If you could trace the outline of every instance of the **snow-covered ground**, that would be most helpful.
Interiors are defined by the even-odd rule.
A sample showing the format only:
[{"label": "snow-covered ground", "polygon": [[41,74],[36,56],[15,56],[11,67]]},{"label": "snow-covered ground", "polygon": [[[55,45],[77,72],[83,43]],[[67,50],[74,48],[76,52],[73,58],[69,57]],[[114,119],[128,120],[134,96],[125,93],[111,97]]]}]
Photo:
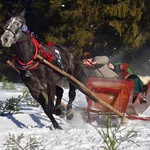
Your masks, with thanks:
[{"label": "snow-covered ground", "polygon": [[[82,93],[77,90],[77,95],[73,106],[76,111],[74,111],[74,118],[70,121],[66,120],[66,118],[62,119],[55,115],[55,117],[59,123],[63,130],[54,130],[51,123],[41,108],[31,108],[29,107],[25,109],[20,110],[20,112],[16,114],[4,116],[0,116],[0,150],[8,150],[6,145],[9,134],[13,135],[17,138],[19,135],[23,134],[24,136],[23,140],[20,146],[25,147],[30,138],[36,138],[37,142],[38,142],[38,146],[37,150],[43,150],[41,149],[50,150],[103,150],[104,143],[103,139],[95,128],[101,131],[102,128],[105,132],[104,121],[95,123],[96,128],[85,121],[85,119],[87,116],[86,112],[76,107],[86,107],[87,105],[85,97]],[[133,140],[138,143],[140,147],[139,147],[131,142],[126,142],[122,143],[118,150],[150,150],[150,121],[132,120],[126,120],[124,124],[123,124],[121,128],[126,128],[121,133],[117,135],[118,137],[122,136],[134,128],[134,129],[139,134]],[[12,97],[17,97],[23,93],[21,91],[18,87],[18,90],[4,90],[0,89],[0,100],[4,100],[8,99]],[[63,99],[68,99],[67,93],[68,89],[64,87],[64,95]],[[150,115],[150,108],[148,108],[143,115]],[[103,118],[99,118],[99,120],[104,120]],[[118,122],[117,118],[114,122]]]}]

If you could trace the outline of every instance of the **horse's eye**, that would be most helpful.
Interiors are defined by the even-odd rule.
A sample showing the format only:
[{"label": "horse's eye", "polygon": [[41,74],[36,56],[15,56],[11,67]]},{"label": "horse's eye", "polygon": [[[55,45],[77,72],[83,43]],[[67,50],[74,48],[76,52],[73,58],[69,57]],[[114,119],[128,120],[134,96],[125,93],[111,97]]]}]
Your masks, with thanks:
[{"label": "horse's eye", "polygon": [[18,26],[20,26],[20,23],[18,22],[13,22],[13,25]]}]

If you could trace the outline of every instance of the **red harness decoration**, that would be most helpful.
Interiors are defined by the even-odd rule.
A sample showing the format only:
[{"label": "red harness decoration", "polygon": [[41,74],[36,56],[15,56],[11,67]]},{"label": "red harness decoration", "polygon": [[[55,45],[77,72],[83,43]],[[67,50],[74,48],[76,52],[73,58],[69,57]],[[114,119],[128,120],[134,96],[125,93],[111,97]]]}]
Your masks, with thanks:
[{"label": "red harness decoration", "polygon": [[50,62],[54,57],[55,56],[50,55],[50,54],[45,52],[43,49],[40,49],[41,54],[43,55],[46,60]]},{"label": "red harness decoration", "polygon": [[48,41],[47,46],[51,46],[55,44],[54,42],[49,42]]},{"label": "red harness decoration", "polygon": [[44,49],[42,49],[40,45],[36,39],[32,37],[32,34],[31,36],[33,44],[34,43],[36,51],[35,49],[35,53],[33,57],[29,62],[25,63],[21,62],[18,57],[17,60],[18,62],[21,67],[18,67],[19,69],[24,70],[30,70],[34,68],[39,65],[40,61],[40,60],[35,63],[34,62],[36,59],[39,52],[43,55],[46,60],[50,62],[54,57],[55,55],[55,51],[54,53],[53,51],[54,55],[53,57],[51,54],[45,52]]}]

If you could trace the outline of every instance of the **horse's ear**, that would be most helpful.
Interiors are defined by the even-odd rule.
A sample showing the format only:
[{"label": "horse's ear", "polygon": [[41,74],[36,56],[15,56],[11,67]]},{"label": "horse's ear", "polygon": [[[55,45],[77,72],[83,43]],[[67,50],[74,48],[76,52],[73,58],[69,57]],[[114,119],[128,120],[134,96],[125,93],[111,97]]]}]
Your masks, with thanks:
[{"label": "horse's ear", "polygon": [[20,15],[23,19],[25,17],[26,9],[24,9],[20,14]]}]

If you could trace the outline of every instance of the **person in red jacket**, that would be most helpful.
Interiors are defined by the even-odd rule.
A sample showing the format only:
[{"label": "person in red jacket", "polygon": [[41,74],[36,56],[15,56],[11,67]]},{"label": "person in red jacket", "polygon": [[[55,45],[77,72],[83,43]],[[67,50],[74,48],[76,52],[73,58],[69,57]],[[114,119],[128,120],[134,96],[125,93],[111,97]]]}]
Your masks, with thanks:
[{"label": "person in red jacket", "polygon": [[123,79],[132,79],[134,82],[134,92],[133,103],[134,101],[136,98],[136,96],[139,95],[137,94],[141,92],[143,95],[143,99],[139,102],[143,103],[147,103],[147,101],[144,95],[143,83],[139,77],[137,75],[133,74],[129,68],[128,64],[126,63],[120,63],[122,62],[118,63],[115,65],[114,65],[111,63],[108,64],[108,67],[115,71],[118,75],[118,78]]}]

